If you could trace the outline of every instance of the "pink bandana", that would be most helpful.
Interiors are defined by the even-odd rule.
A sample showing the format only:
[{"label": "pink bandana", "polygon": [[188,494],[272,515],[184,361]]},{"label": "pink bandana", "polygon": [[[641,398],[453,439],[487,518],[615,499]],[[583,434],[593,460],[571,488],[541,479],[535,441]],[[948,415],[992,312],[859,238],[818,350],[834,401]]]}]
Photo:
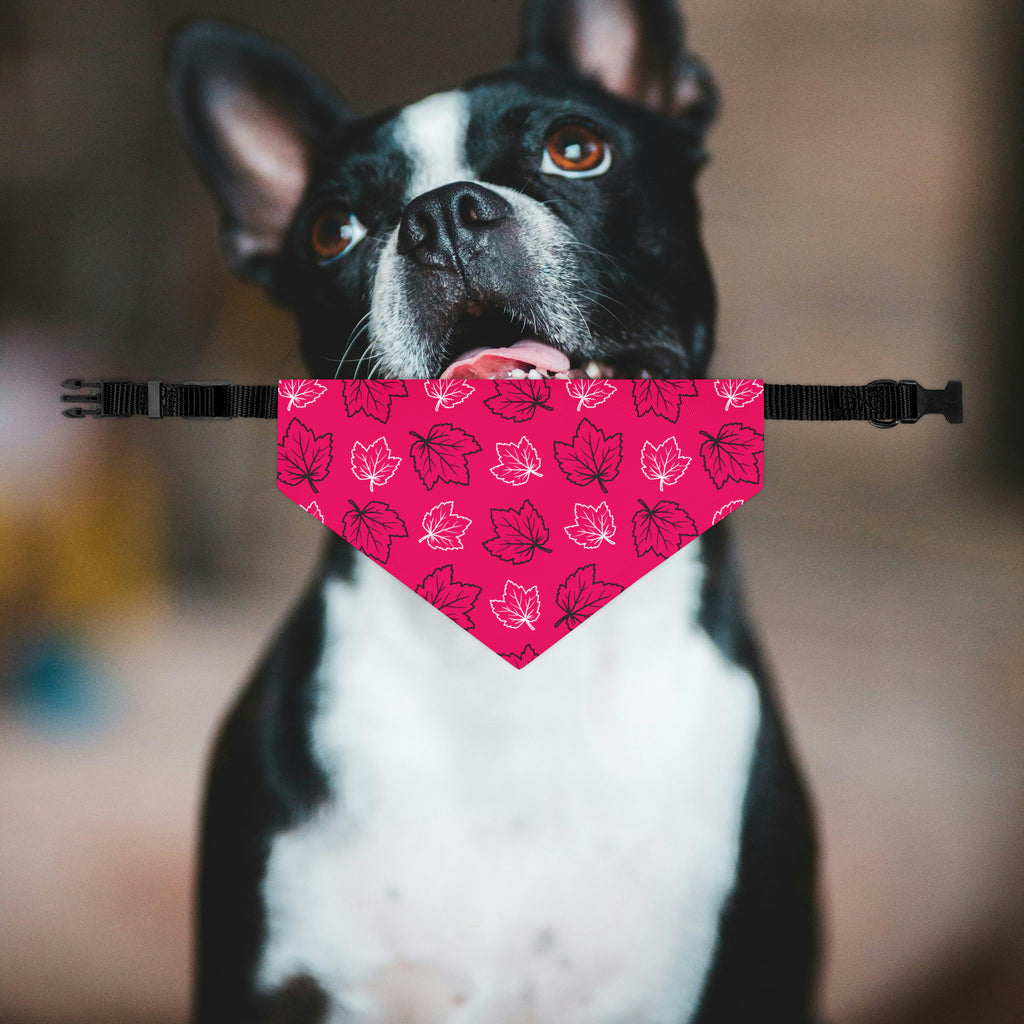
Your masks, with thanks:
[{"label": "pink bandana", "polygon": [[278,388],[278,482],[282,492],[516,667],[523,667],[641,577],[758,492],[762,485],[764,402],[761,380],[505,380],[286,380]]}]

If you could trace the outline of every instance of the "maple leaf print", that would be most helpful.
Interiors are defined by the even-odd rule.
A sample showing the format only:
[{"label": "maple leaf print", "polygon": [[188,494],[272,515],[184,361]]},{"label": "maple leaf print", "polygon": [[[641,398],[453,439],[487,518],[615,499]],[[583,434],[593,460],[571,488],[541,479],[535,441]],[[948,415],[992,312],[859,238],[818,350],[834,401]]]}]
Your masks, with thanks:
[{"label": "maple leaf print", "polygon": [[721,489],[728,480],[755,484],[760,482],[760,473],[756,456],[763,453],[763,435],[749,427],[738,422],[723,425],[716,436],[700,431],[706,439],[699,449],[705,468],[716,488]]},{"label": "maple leaf print", "polygon": [[426,533],[419,540],[420,544],[425,541],[430,549],[447,551],[463,549],[463,535],[471,524],[471,519],[454,512],[453,501],[444,501],[435,506],[424,515],[422,525]]},{"label": "maple leaf print", "polygon": [[389,558],[392,539],[409,536],[406,525],[398,515],[387,503],[373,499],[361,508],[354,500],[349,499],[351,509],[343,515],[341,535],[344,539],[380,563],[385,564]]},{"label": "maple leaf print", "polygon": [[436,400],[435,411],[452,408],[460,404],[473,394],[473,387],[464,380],[431,380],[424,383],[425,391],[428,397]]},{"label": "maple leaf print", "polygon": [[303,510],[308,512],[311,515],[318,519],[321,523],[325,522],[323,514],[319,507],[318,503],[314,500],[307,506],[302,506]]},{"label": "maple leaf print", "polygon": [[554,454],[560,468],[570,482],[581,487],[596,482],[603,493],[607,493],[607,484],[618,475],[622,457],[622,432],[606,435],[586,418],[582,418],[571,442],[554,441]]},{"label": "maple leaf print", "polygon": [[286,412],[294,407],[303,408],[313,402],[326,392],[327,388],[315,380],[293,380],[279,380],[278,392],[280,397],[287,399]]},{"label": "maple leaf print", "polygon": [[716,524],[736,509],[744,504],[744,499],[737,499],[726,504],[716,511],[712,520],[712,525]]},{"label": "maple leaf print", "polygon": [[542,477],[540,470],[540,458],[535,448],[528,438],[522,437],[519,443],[496,443],[496,450],[499,460],[498,464],[489,470],[500,481],[516,486],[524,485],[532,476]]},{"label": "maple leaf print", "polygon": [[578,379],[572,381],[567,385],[566,390],[569,396],[578,401],[577,411],[598,406],[614,395],[616,389],[608,380]]},{"label": "maple leaf print", "polygon": [[571,573],[557,589],[555,603],[564,614],[556,621],[555,627],[565,624],[568,630],[573,629],[624,589],[621,585],[596,580],[596,566],[592,563]]},{"label": "maple leaf print", "polygon": [[526,499],[519,509],[491,509],[490,516],[495,535],[485,541],[483,545],[488,552],[501,560],[515,564],[523,564],[530,561],[536,551],[551,553],[549,548],[544,546],[549,540],[549,531],[541,515],[530,501]]},{"label": "maple leaf print", "polygon": [[692,519],[676,502],[666,499],[650,507],[644,501],[638,500],[641,508],[633,517],[633,537],[638,558],[649,552],[664,558],[678,551],[688,539],[697,536],[697,529]]},{"label": "maple leaf print", "polygon": [[499,655],[515,667],[515,668],[520,669],[524,667],[538,656],[532,645],[527,644],[520,653],[508,652]]},{"label": "maple leaf print", "polygon": [[506,379],[494,382],[496,393],[484,403],[492,412],[501,417],[518,423],[532,419],[539,407],[551,412],[551,406],[545,404],[550,398],[550,386],[545,380],[526,379]]},{"label": "maple leaf print", "polygon": [[655,446],[649,441],[645,441],[641,451],[641,468],[644,476],[653,481],[659,481],[659,490],[663,491],[665,486],[675,484],[685,472],[691,461],[690,457],[682,455],[676,438],[673,436],[665,439],[660,445]]},{"label": "maple leaf print", "polygon": [[388,482],[394,474],[402,460],[400,456],[392,456],[391,450],[385,437],[381,436],[366,446],[358,441],[354,442],[350,458],[352,471],[357,479],[368,481],[370,490]]},{"label": "maple leaf print", "polygon": [[385,423],[389,417],[393,397],[405,397],[408,393],[405,382],[400,380],[349,380],[344,382],[343,398],[347,414],[351,417],[361,413]]},{"label": "maple leaf print", "polygon": [[480,445],[474,437],[451,423],[439,423],[433,425],[424,437],[413,431],[409,432],[416,440],[411,444],[410,453],[415,471],[428,491],[438,482],[466,485],[469,481],[469,474],[467,456],[480,451]]},{"label": "maple leaf print", "polygon": [[763,384],[757,380],[716,380],[714,384],[714,390],[720,397],[726,400],[725,409],[744,407],[763,394]]},{"label": "maple leaf print", "polygon": [[427,575],[415,588],[416,593],[420,595],[464,629],[472,630],[475,626],[469,614],[473,608],[481,592],[481,587],[473,584],[453,581],[453,564],[447,564],[436,569]]},{"label": "maple leaf print", "polygon": [[652,414],[674,423],[678,420],[682,397],[697,397],[697,389],[693,380],[668,380],[645,379],[634,381],[632,387],[634,403],[638,417]]},{"label": "maple leaf print", "polygon": [[525,588],[507,579],[501,599],[490,599],[491,610],[500,623],[507,628],[517,629],[525,625],[532,631],[540,615],[540,599],[538,587]]},{"label": "maple leaf print", "polygon": [[616,525],[607,501],[597,506],[591,506],[579,503],[574,506],[575,522],[564,527],[564,531],[573,542],[586,549],[595,549],[605,542],[614,545],[613,537],[616,530]]},{"label": "maple leaf print", "polygon": [[306,480],[314,494],[318,492],[316,483],[321,482],[327,477],[333,456],[333,436],[330,431],[318,436],[295,417],[289,424],[278,446],[278,480],[293,487]]}]

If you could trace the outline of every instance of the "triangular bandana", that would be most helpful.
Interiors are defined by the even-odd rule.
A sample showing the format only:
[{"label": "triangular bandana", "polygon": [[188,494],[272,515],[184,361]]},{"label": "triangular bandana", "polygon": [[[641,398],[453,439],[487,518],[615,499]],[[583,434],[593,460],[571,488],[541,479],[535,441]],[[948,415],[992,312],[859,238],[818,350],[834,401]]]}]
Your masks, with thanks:
[{"label": "triangular bandana", "polygon": [[641,577],[756,494],[762,487],[764,400],[761,380],[526,380],[288,380],[278,387],[278,482],[282,492],[516,667],[524,666]]}]

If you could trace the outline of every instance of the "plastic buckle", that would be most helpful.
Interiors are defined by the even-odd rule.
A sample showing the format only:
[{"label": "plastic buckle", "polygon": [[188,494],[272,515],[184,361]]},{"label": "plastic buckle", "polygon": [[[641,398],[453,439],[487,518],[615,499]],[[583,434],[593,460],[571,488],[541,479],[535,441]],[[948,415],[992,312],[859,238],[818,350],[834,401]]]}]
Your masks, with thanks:
[{"label": "plastic buckle", "polygon": [[925,389],[915,381],[900,381],[900,384],[915,385],[917,392],[917,418],[927,414],[942,414],[950,424],[958,424],[963,422],[962,398],[962,382],[957,380],[948,381],[944,389]]},{"label": "plastic buckle", "polygon": [[62,388],[74,390],[92,389],[86,393],[61,395],[61,403],[81,403],[62,410],[63,415],[70,418],[81,418],[89,416],[100,418],[113,417],[122,418],[131,416],[131,412],[114,413],[108,410],[104,405],[105,391],[104,385],[123,384],[131,384],[126,380],[112,380],[102,379],[91,381],[79,379],[67,379],[62,382]]},{"label": "plastic buckle", "polygon": [[915,423],[923,416],[929,414],[942,414],[949,423],[962,423],[962,381],[949,381],[944,389],[926,389],[917,381],[906,379],[897,381],[889,379],[877,379],[869,382],[868,386],[889,385],[894,389],[893,407],[899,409],[900,389],[913,388],[912,410],[885,420],[873,419],[868,420],[873,426],[884,429],[889,429],[900,423]]}]

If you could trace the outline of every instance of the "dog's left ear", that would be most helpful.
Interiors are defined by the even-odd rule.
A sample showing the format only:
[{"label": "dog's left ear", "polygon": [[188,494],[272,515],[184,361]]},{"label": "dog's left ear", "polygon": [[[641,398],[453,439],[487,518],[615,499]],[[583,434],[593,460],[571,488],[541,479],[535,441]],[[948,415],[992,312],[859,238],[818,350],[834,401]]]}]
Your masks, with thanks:
[{"label": "dog's left ear", "polygon": [[286,232],[309,181],[311,164],[320,145],[352,116],[327,87],[295,57],[277,45],[248,30],[220,21],[200,20],[187,23],[173,36],[167,58],[171,90],[176,113],[197,168],[216,200],[222,216],[222,245],[228,262],[237,273],[267,287],[273,287],[274,267]]},{"label": "dog's left ear", "polygon": [[675,0],[527,0],[523,15],[523,36],[519,54],[520,58],[545,60],[597,80],[610,92],[688,122],[701,133],[713,119],[717,106],[717,92],[713,79],[700,60],[686,50],[682,19]]}]

